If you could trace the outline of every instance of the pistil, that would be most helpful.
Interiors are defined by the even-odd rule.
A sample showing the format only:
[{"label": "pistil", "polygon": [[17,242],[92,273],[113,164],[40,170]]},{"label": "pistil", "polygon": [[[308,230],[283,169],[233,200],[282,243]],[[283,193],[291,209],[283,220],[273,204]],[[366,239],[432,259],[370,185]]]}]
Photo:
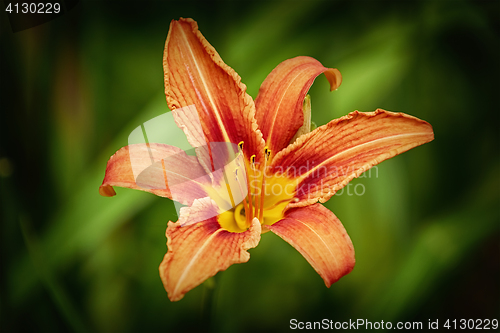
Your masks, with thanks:
[{"label": "pistil", "polygon": [[[246,176],[247,193],[244,196],[244,191],[242,190],[241,185],[238,180],[238,186],[240,187],[240,191],[244,197],[243,202],[244,207],[245,211],[246,221],[247,226],[251,225],[251,221],[253,218],[253,206],[252,202],[253,198],[253,194],[251,190],[250,185],[249,176],[247,172],[245,172]],[[247,159],[245,157],[243,150],[244,143],[242,140],[238,145],[240,151],[243,156],[243,159],[245,163],[245,167],[247,171],[249,169],[246,167],[247,161],[246,163]],[[247,201],[248,199],[248,205],[247,203],[246,199]]]},{"label": "pistil", "polygon": [[[255,200],[255,209],[252,213],[251,211],[252,216],[252,220],[254,216],[257,216],[258,210],[257,194],[252,191],[253,187],[251,188],[249,188],[250,193],[252,193],[252,197],[251,200]],[[252,155],[250,159],[253,180],[257,179],[255,172],[256,170],[255,165],[255,161],[256,155]],[[252,180],[252,185],[253,183],[254,182]]]}]

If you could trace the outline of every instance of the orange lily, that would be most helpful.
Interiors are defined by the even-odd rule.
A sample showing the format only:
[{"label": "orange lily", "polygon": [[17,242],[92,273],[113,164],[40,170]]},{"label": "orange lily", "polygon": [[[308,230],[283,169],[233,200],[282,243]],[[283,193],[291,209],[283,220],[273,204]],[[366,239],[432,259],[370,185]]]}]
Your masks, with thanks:
[{"label": "orange lily", "polygon": [[[237,73],[223,62],[219,55],[200,33],[195,20],[182,19],[171,22],[163,59],[166,100],[171,111],[192,105],[196,107],[206,142],[229,142],[238,144],[245,163],[247,190],[241,203],[231,210],[221,212],[213,202],[217,200],[211,191],[213,183],[207,178],[205,183],[190,184],[177,200],[189,206],[182,210],[178,222],[169,221],[166,233],[168,250],[159,268],[161,278],[170,299],[174,301],[180,300],[184,294],[210,277],[234,264],[248,261],[250,256],[247,250],[258,245],[261,233],[269,231],[273,232],[297,249],[324,280],[327,287],[351,271],[355,263],[353,246],[347,232],[335,215],[321,204],[326,201],[351,180],[378,163],[434,139],[431,124],[412,116],[378,109],[374,112],[354,112],[309,132],[308,115],[310,108],[306,94],[316,77],[324,73],[330,84],[330,90],[336,90],[342,81],[338,69],[327,68],[315,59],[308,57],[298,57],[284,61],[273,70],[263,83],[255,102],[246,92],[246,88]],[[112,185],[143,190],[172,199],[170,188],[144,188],[137,184],[132,171],[128,146],[121,149],[109,159],[100,193],[105,196],[115,195]],[[178,154],[177,167],[192,177],[203,173],[203,168],[194,156]],[[191,140],[198,134],[190,122],[176,119]],[[161,153],[178,152],[175,147],[159,144],[149,144],[149,148]]]}]

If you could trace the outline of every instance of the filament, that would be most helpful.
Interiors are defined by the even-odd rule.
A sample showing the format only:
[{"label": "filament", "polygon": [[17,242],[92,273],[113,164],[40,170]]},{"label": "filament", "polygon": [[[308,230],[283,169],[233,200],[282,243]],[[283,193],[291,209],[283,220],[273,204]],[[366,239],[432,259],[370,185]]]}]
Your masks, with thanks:
[{"label": "filament", "polygon": [[263,217],[264,210],[264,206],[265,189],[266,173],[267,165],[267,161],[270,155],[271,151],[272,150],[269,150],[267,146],[266,146],[264,150],[264,163],[262,180],[262,184],[261,188],[262,188],[260,195],[260,207],[259,218],[258,216],[259,221],[262,221]]},{"label": "filament", "polygon": [[[243,203],[245,211],[246,221],[247,225],[250,225],[251,221],[253,217],[252,197],[252,193],[250,187],[249,180],[249,176],[247,173],[246,176],[247,194],[248,195],[244,196]],[[246,162],[245,156],[243,151],[244,141],[240,141],[238,145],[240,151],[243,156],[243,160]],[[242,194],[242,196],[244,195],[244,191],[242,190],[240,182],[237,179],[238,185]],[[246,201],[246,200],[248,199],[248,205]],[[237,177],[237,173],[236,176]]]}]

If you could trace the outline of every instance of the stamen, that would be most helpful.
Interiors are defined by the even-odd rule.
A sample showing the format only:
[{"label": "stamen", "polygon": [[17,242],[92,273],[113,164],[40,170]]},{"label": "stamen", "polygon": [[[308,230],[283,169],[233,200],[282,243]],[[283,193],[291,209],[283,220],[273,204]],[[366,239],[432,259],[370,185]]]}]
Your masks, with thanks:
[{"label": "stamen", "polygon": [[252,193],[250,187],[249,176],[247,173],[246,177],[247,191],[248,195],[247,193],[249,203],[248,204],[248,210],[245,210],[246,214],[247,220],[248,225],[250,225],[253,218],[253,209],[252,200],[253,198]]},{"label": "stamen", "polygon": [[261,195],[260,200],[260,211],[258,217],[259,221],[262,223],[264,208],[263,203],[264,205],[265,189],[266,172],[267,166],[267,161],[270,155],[271,151],[272,150],[269,150],[267,146],[266,146],[264,150],[265,155],[264,162],[263,173],[262,180],[262,184],[261,188],[262,188],[260,195]]},{"label": "stamen", "polygon": [[[252,215],[253,211],[252,202],[252,195],[249,182],[249,176],[247,173],[246,177],[247,189],[247,195],[245,196],[244,203],[245,201],[245,204],[248,197],[248,206],[245,205],[245,213],[247,221],[246,221],[249,226],[253,217]],[[239,141],[238,146],[240,151],[243,156],[243,160],[245,161],[243,149],[244,143],[244,141]],[[243,196],[243,191],[242,191],[240,183],[238,182],[241,191]]]}]

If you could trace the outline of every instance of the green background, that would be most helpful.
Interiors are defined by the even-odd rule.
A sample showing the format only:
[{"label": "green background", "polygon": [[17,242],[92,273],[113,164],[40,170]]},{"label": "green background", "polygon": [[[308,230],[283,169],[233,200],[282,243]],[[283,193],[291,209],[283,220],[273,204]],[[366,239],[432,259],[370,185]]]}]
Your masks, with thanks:
[{"label": "green background", "polygon": [[[3,332],[35,331],[40,332],[176,332],[208,330],[220,332],[288,331],[290,318],[307,321],[323,320],[422,321],[425,328],[429,319],[443,324],[446,319],[491,319],[500,317],[500,200],[499,153],[500,1],[432,1],[410,2],[379,1],[153,2],[91,2],[80,2],[71,12],[43,25],[13,34],[5,12],[1,12],[1,98],[0,163],[1,231],[0,327]],[[170,20],[191,16],[227,64],[237,71],[254,99],[265,76],[282,60],[305,54],[341,71],[344,84],[331,94],[325,77],[319,77],[311,89],[313,119],[319,126],[354,110],[371,111],[380,108],[408,113],[432,123],[436,140],[385,162],[351,184],[363,184],[364,195],[337,195],[324,204],[340,218],[354,243],[357,262],[354,271],[327,289],[319,276],[296,250],[273,234],[265,234],[248,263],[236,265],[188,293],[182,301],[170,303],[157,272],[166,249],[165,228],[169,219],[177,219],[171,201],[142,192],[118,188],[114,199],[98,195],[108,157],[127,143],[128,134],[142,123],[168,110],[163,92],[162,54]]]}]

